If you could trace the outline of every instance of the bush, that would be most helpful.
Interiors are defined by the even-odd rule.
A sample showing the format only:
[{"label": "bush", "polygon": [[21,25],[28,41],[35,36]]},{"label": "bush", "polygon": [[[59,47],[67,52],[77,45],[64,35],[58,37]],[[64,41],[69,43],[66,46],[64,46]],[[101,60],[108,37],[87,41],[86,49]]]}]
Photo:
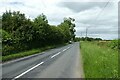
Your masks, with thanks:
[{"label": "bush", "polygon": [[2,43],[5,44],[11,44],[12,43],[12,39],[10,34],[7,34],[9,33],[4,30],[0,29],[0,32],[2,36]]},{"label": "bush", "polygon": [[113,49],[119,49],[120,51],[120,39],[118,40],[112,40],[108,46],[112,48]]},{"label": "bush", "polygon": [[5,45],[2,49],[2,56],[10,55],[10,53],[13,53],[14,49],[14,47],[13,46]]}]

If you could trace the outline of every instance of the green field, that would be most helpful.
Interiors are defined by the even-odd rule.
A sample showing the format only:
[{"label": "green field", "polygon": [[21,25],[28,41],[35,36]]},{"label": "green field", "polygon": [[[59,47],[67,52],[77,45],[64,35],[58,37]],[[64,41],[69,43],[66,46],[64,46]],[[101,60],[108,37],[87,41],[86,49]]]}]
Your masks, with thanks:
[{"label": "green field", "polygon": [[85,78],[114,78],[118,77],[118,50],[116,49],[112,49],[106,45],[110,42],[104,42],[104,44],[100,42],[87,42],[83,41],[85,42],[80,42],[80,45],[82,56],[84,68]]}]

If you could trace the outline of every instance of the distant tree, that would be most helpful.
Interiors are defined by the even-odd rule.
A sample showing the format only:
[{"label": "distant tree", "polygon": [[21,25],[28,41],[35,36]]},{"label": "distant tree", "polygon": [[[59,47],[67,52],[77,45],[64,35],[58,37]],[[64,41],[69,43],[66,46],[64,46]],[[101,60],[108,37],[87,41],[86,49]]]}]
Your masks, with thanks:
[{"label": "distant tree", "polygon": [[77,37],[76,36],[75,41],[85,41],[87,38],[87,41],[99,41],[103,39],[100,38],[93,38],[89,37],[85,38],[87,37],[83,37],[79,38],[81,37]]},{"label": "distant tree", "polygon": [[77,30],[74,29],[75,25],[73,22],[75,21],[75,19],[70,17],[68,18],[64,18],[64,23],[66,23],[70,26],[69,27],[71,39],[72,40],[76,39],[75,38],[75,31]]},{"label": "distant tree", "polygon": [[0,29],[2,29],[2,16],[0,16]]},{"label": "distant tree", "polygon": [[75,28],[74,30],[75,24],[73,23],[75,20],[75,19],[68,17],[70,18],[64,18],[64,22],[63,22],[59,25],[58,26],[63,30],[65,37],[65,42],[68,42],[70,40],[74,40],[75,38]]},{"label": "distant tree", "polygon": [[93,40],[97,40],[98,41],[103,39],[100,38],[96,38]]}]

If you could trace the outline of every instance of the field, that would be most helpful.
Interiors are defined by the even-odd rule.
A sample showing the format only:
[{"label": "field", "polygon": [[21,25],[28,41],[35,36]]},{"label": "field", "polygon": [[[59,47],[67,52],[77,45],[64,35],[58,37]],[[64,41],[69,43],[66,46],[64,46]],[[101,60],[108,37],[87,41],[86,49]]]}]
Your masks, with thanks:
[{"label": "field", "polygon": [[85,78],[114,78],[118,77],[118,49],[114,48],[116,49],[112,49],[110,45],[109,47],[110,42],[87,42],[83,41],[85,42],[80,42],[80,46],[82,55],[84,68]]}]

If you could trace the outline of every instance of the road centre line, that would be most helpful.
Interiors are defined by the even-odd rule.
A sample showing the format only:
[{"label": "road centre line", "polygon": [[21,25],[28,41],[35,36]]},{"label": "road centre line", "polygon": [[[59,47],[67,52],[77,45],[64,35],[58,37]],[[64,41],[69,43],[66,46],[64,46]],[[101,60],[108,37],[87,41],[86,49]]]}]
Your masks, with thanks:
[{"label": "road centre line", "polygon": [[[53,58],[62,52],[58,52],[58,53],[50,57]],[[64,49],[63,52],[70,48],[69,46],[68,48]]]},{"label": "road centre line", "polygon": [[64,49],[63,51],[67,50],[68,49]]},{"label": "road centre line", "polygon": [[[45,62],[40,62],[40,63],[31,68],[24,72],[20,74],[11,80],[14,80],[21,77],[22,76],[34,69],[39,66],[43,64]],[[50,57],[53,58],[61,53],[62,52],[59,52],[54,55]],[[69,47],[63,50],[64,51],[65,51],[71,47]],[[43,53],[44,53],[44,52],[43,51]]]},{"label": "road centre line", "polygon": [[71,47],[66,48],[69,49]]},{"label": "road centre line", "polygon": [[45,62],[40,62],[40,63],[31,68],[24,72],[20,74],[11,80],[14,80],[24,75],[32,70],[37,67],[43,64]]},{"label": "road centre line", "polygon": [[62,52],[58,52],[58,53],[50,57],[53,58],[61,53]]}]

